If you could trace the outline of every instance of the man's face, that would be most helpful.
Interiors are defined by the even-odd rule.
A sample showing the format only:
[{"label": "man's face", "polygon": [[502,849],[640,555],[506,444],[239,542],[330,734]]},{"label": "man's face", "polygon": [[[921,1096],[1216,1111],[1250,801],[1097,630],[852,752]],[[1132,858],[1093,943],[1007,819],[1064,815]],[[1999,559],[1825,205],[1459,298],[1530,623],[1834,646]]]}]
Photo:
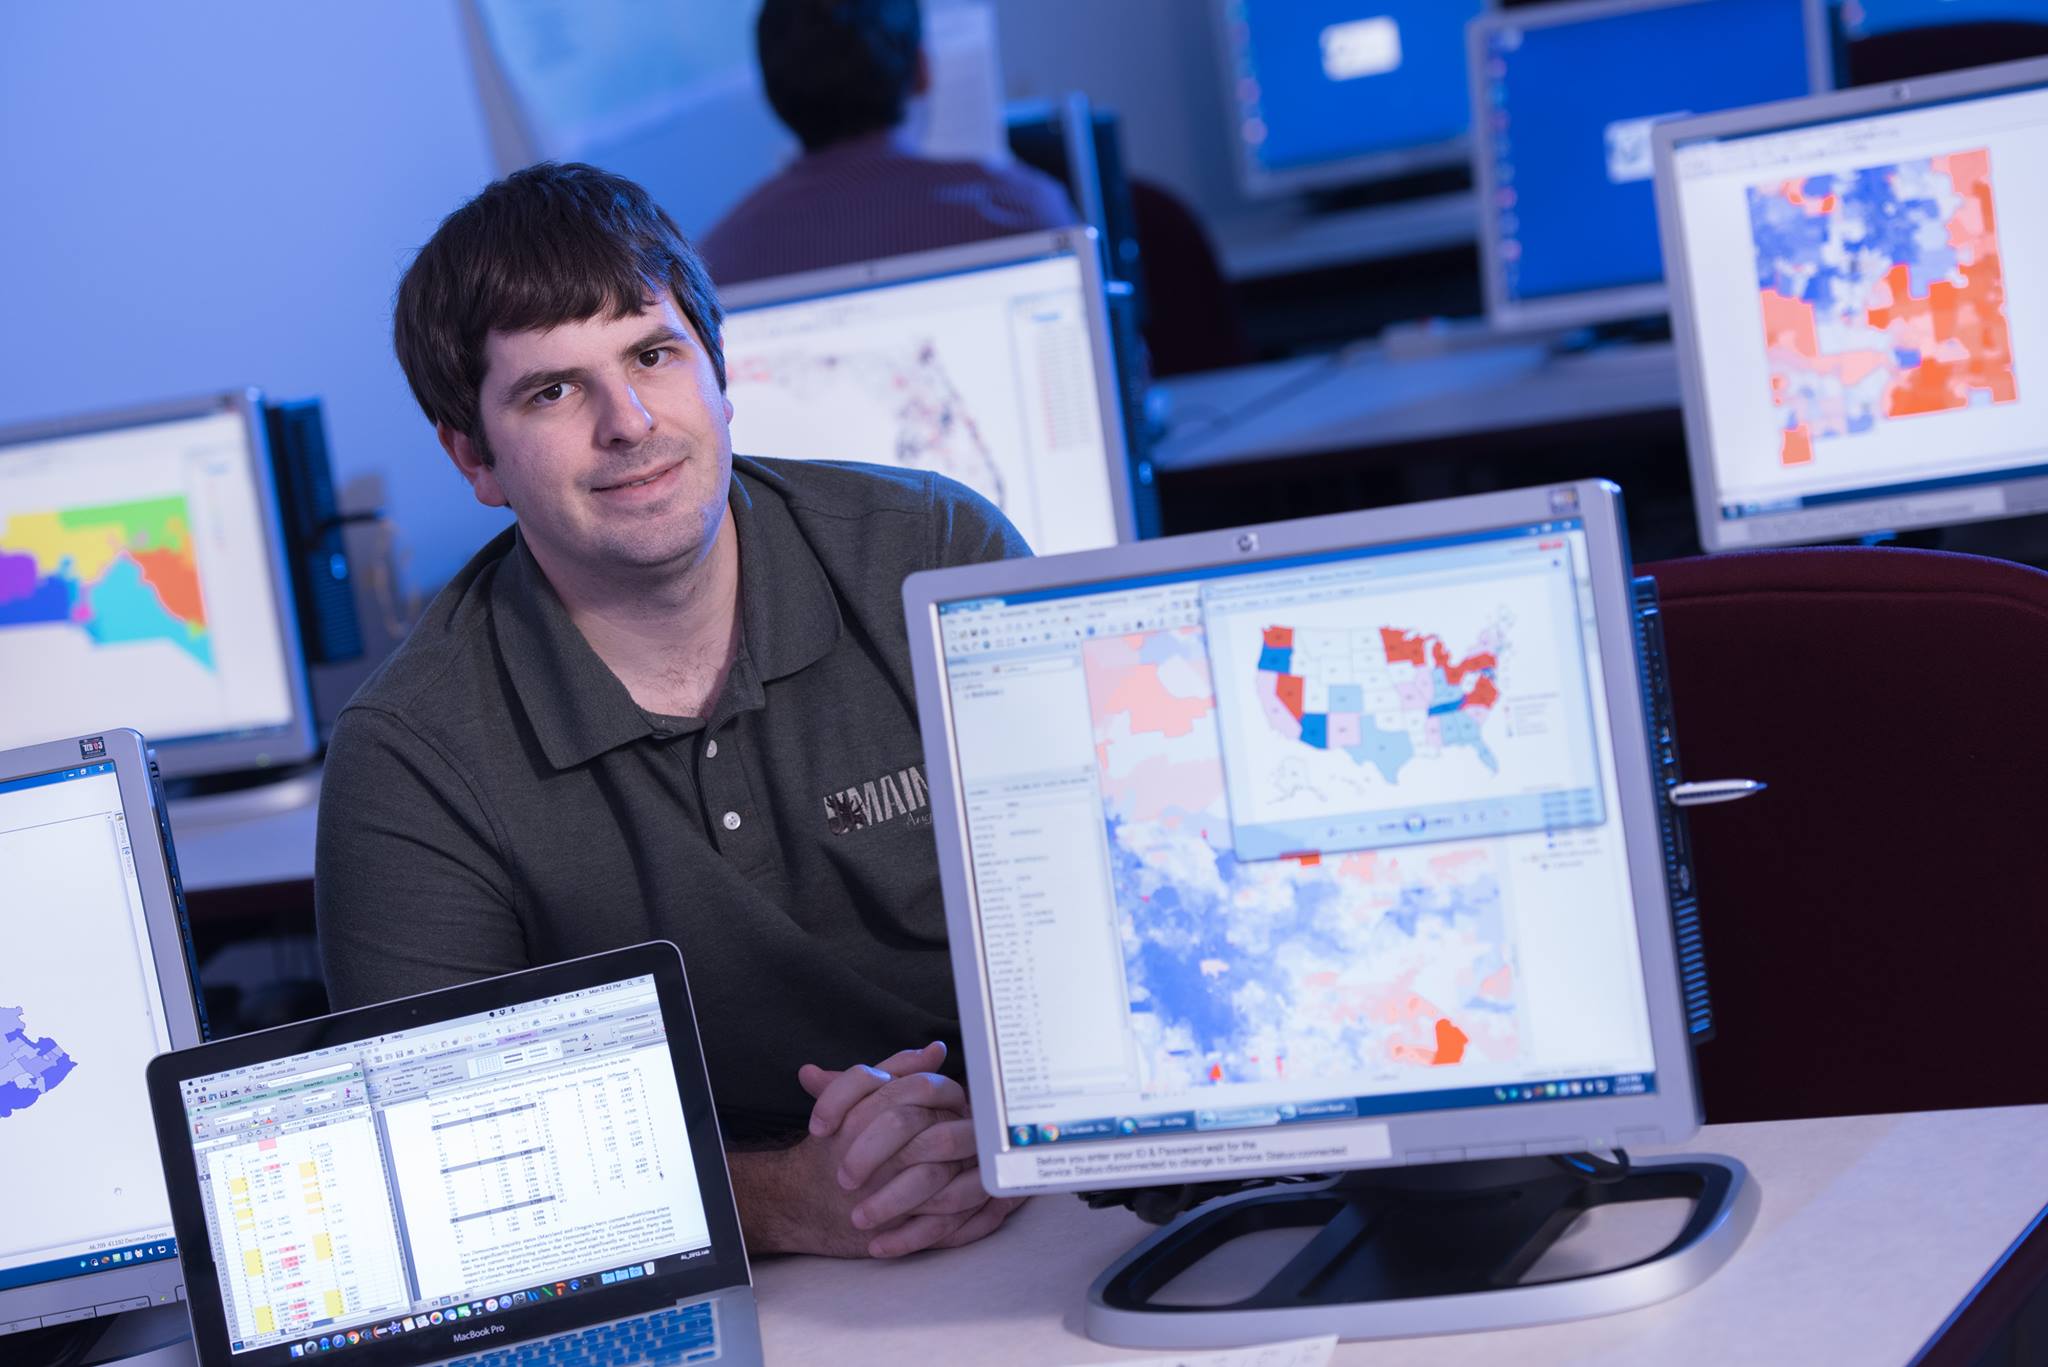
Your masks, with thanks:
[{"label": "man's face", "polygon": [[492,332],[487,339],[478,415],[493,463],[465,435],[442,428],[441,439],[483,504],[511,507],[536,558],[558,586],[564,577],[588,584],[694,565],[709,548],[722,518],[729,487],[731,405],[719,390],[710,358],[670,293],[661,289],[637,313],[616,319],[600,317],[519,333]]}]

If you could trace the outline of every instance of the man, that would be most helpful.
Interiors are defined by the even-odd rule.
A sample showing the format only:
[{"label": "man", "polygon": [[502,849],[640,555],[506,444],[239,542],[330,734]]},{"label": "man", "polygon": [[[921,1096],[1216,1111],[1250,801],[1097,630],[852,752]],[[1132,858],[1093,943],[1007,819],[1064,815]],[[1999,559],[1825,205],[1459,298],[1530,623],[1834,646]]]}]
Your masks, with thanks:
[{"label": "man", "polygon": [[764,0],[755,28],[764,88],[773,109],[803,145],[802,156],[751,193],[699,241],[714,278],[726,284],[1064,226],[1078,221],[1065,191],[1054,181],[1031,168],[928,159],[916,152],[906,126],[910,100],[929,88],[917,0]]},{"label": "man", "polygon": [[324,776],[316,864],[317,915],[329,991],[342,1008],[655,937],[684,950],[747,1236],[755,1250],[887,1256],[980,1238],[1008,1211],[979,1188],[965,1098],[938,1042],[957,1027],[899,591],[904,575],[921,568],[1027,553],[1015,530],[979,496],[930,474],[733,458],[716,299],[699,259],[639,186],[583,165],[540,165],[498,181],[446,219],[406,272],[396,303],[394,346],[414,393],[477,499],[517,517],[436,598],[401,649],[364,685],[337,721]]}]

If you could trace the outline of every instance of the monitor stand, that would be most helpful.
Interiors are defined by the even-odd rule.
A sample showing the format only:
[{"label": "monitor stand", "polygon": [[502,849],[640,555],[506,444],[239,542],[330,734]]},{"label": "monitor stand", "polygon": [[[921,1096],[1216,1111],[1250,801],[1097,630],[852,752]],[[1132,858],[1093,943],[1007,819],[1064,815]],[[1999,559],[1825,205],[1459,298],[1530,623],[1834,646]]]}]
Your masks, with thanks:
[{"label": "monitor stand", "polygon": [[[1677,1295],[1704,1281],[1730,1257],[1753,1223],[1759,1204],[1757,1185],[1736,1159],[1699,1155],[1637,1165],[1615,1180],[1599,1181],[1566,1172],[1547,1159],[1504,1159],[1367,1170],[1313,1184],[1243,1192],[1191,1212],[1149,1237],[1111,1266],[1090,1288],[1085,1331],[1099,1343],[1142,1348],[1220,1348],[1331,1334],[1350,1340],[1498,1329],[1578,1319],[1638,1308]],[[1673,1198],[1694,1203],[1683,1228],[1667,1246],[1646,1258],[1603,1271],[1526,1285],[1519,1281],[1568,1227],[1595,1206]],[[1306,1228],[1320,1231],[1257,1292],[1234,1302],[1191,1305],[1155,1299],[1175,1279],[1236,1238],[1265,1231]]]}]

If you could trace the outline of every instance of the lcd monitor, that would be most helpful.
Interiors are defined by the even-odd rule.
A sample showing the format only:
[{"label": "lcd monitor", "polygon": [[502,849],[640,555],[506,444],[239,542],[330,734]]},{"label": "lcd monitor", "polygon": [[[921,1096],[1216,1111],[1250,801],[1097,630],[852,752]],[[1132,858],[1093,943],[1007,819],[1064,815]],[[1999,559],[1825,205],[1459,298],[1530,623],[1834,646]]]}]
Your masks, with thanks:
[{"label": "lcd monitor", "polygon": [[1651,180],[1650,132],[1660,121],[1817,92],[1829,88],[1829,50],[1820,0],[1584,0],[1505,12],[1473,22],[1468,43],[1475,114],[1474,167],[1479,192],[1484,293],[1489,320],[1506,329],[1568,327],[1658,314],[1666,305]]},{"label": "lcd monitor", "polygon": [[1263,198],[1465,164],[1471,115],[1462,42],[1465,23],[1492,7],[1491,0],[1213,0],[1223,78],[1239,184],[1248,197]]},{"label": "lcd monitor", "polygon": [[0,709],[0,748],[125,725],[147,735],[167,777],[213,774],[299,762],[315,753],[316,741],[259,396],[245,391],[130,411],[0,432],[0,668],[8,704]]},{"label": "lcd monitor", "polygon": [[750,456],[871,462],[947,475],[982,494],[1004,512],[1035,551],[1048,553],[1104,546],[1135,537],[1130,470],[1096,234],[1084,228],[1037,233],[745,284],[722,292],[727,311],[723,336],[735,451]]},{"label": "lcd monitor", "polygon": [[181,1322],[179,1252],[152,1128],[143,1070],[155,1054],[201,1040],[197,995],[161,794],[155,791],[140,735],[111,731],[0,752],[0,1150],[8,1177],[0,1235],[0,1360],[13,1362],[8,1335],[158,1306]]},{"label": "lcd monitor", "polygon": [[[1417,1166],[1686,1139],[1700,1123],[1651,759],[1617,489],[1592,482],[1163,539],[1096,553],[916,574],[904,592],[983,1181],[997,1195]],[[1503,1324],[1528,1311],[1478,1292],[1459,1306],[1326,1317],[1225,1319],[1186,1313],[1155,1333],[1098,1299],[1089,1326],[1114,1342],[1194,1347],[1339,1330],[1349,1336]],[[1299,1299],[1343,1302],[1363,1284],[1333,1273],[1313,1296],[1300,1264]],[[1179,1249],[1138,1279],[1156,1290],[1195,1236],[1167,1234]]]},{"label": "lcd monitor", "polygon": [[1675,123],[1657,134],[1659,208],[1672,272],[1672,314],[1701,542],[1709,549],[1843,539],[2048,510],[2048,59],[2038,59]]}]

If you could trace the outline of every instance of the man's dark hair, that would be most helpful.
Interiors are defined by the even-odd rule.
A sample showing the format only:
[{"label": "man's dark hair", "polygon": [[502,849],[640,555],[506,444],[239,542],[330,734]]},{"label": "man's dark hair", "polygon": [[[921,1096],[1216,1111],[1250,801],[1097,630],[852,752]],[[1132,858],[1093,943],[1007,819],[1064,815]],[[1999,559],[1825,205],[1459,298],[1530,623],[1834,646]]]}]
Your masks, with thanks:
[{"label": "man's dark hair", "polygon": [[811,152],[857,136],[892,129],[904,120],[906,102],[916,82],[922,35],[918,0],[764,0],[756,22],[757,51],[766,94],[776,114]]},{"label": "man's dark hair", "polygon": [[489,463],[478,411],[488,333],[542,329],[604,315],[617,320],[642,310],[652,290],[667,287],[709,354],[722,392],[727,382],[720,335],[722,312],[705,266],[666,213],[634,182],[581,163],[539,163],[498,180],[445,218],[412,262],[398,288],[393,328],[395,351],[414,394],[429,419],[469,435]]}]

